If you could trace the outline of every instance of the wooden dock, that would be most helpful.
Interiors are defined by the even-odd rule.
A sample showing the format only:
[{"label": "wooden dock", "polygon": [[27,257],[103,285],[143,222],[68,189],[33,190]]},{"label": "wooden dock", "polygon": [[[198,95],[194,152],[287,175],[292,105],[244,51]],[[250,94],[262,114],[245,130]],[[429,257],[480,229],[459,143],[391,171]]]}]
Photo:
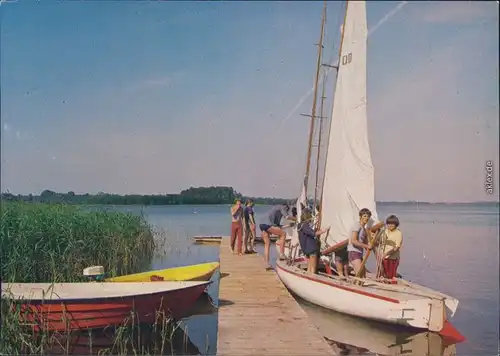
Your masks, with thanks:
[{"label": "wooden dock", "polygon": [[317,355],[336,355],[333,349],[329,346],[316,327],[312,324],[304,310],[300,307],[273,271],[266,271],[266,266],[261,255],[245,255],[241,256],[233,255],[230,249],[228,239],[223,238],[220,249],[220,265],[222,277],[220,281],[218,323],[217,355],[221,356],[246,355],[271,355],[275,356],[284,355],[310,356]]}]

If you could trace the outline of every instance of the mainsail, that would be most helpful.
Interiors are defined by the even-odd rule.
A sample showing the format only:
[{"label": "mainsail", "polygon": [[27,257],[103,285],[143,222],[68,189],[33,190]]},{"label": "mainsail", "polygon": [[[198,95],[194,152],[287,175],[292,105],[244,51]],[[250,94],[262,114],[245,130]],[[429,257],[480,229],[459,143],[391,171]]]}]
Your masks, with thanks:
[{"label": "mainsail", "polygon": [[306,184],[305,179],[302,186],[302,188],[301,193],[299,197],[296,201],[295,206],[297,210],[297,220],[295,226],[291,228],[291,237],[290,246],[293,247],[297,246],[299,244],[298,233],[298,229],[297,231],[298,224],[301,220],[302,210],[302,205],[307,206],[306,188]]},{"label": "mainsail", "polygon": [[339,58],[337,79],[326,155],[321,207],[321,227],[331,227],[326,240],[328,245],[333,245],[350,237],[350,229],[352,225],[358,218],[358,213],[361,208],[371,209],[373,220],[377,220],[374,185],[374,170],[369,149],[366,107],[366,68],[367,34],[366,6],[365,1],[348,1],[344,23]]}]

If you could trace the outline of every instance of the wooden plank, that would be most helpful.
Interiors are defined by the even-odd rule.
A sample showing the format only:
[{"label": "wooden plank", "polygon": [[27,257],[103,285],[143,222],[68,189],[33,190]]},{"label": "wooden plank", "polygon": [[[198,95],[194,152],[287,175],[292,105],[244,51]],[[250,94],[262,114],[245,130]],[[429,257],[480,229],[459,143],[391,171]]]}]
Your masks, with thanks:
[{"label": "wooden plank", "polygon": [[307,356],[320,355],[336,355],[335,351],[328,344],[315,326],[311,323],[306,314],[291,295],[273,271],[266,271],[266,265],[260,255],[233,255],[230,249],[228,239],[223,238],[220,249],[220,268],[224,277],[220,279],[219,297],[217,355],[221,356],[246,355],[271,355],[275,356],[294,355]]},{"label": "wooden plank", "polygon": [[[229,237],[215,236],[194,236],[193,238],[195,243],[221,243],[222,240],[227,238]],[[255,240],[256,245],[257,244],[262,244],[264,243],[261,236],[257,236]],[[271,236],[270,239],[271,242],[276,242],[278,238],[275,236]]]}]

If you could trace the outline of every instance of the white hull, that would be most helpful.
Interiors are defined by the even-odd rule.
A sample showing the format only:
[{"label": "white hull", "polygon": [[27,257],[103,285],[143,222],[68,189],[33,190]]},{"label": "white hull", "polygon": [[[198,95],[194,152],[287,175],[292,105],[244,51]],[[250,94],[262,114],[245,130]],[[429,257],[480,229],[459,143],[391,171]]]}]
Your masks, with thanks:
[{"label": "white hull", "polygon": [[276,267],[278,275],[287,288],[303,299],[312,303],[331,310],[363,318],[438,332],[442,330],[447,319],[446,312],[447,307],[453,315],[458,305],[458,300],[427,288],[401,281],[396,285],[385,284],[374,281],[366,280],[363,286],[355,285],[350,281],[344,281],[336,277],[321,275],[311,275],[294,265],[288,265],[283,261],[278,261]]},{"label": "white hull", "polygon": [[456,348],[455,344],[447,344],[443,338],[438,334],[427,331],[415,333],[408,329],[401,330],[396,327],[362,319],[343,314],[332,312],[328,313],[322,308],[316,306],[304,301],[299,303],[312,321],[324,336],[334,348],[343,349],[357,348],[358,352],[368,350],[371,352],[383,355],[391,355],[420,356],[424,355],[433,356],[447,356],[456,355]]}]

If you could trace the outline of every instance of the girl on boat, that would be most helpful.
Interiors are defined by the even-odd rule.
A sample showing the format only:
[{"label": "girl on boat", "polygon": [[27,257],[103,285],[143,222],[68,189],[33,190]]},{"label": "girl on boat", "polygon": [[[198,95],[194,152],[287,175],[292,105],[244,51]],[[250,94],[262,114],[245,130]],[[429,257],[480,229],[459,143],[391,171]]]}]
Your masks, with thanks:
[{"label": "girl on boat", "polygon": [[[397,276],[397,269],[399,265],[400,257],[400,251],[403,240],[402,233],[399,229],[399,219],[394,215],[389,215],[385,222],[386,227],[379,244],[379,252],[385,278],[390,279],[393,284]],[[380,222],[371,228],[371,233],[376,233],[384,226],[384,222]]]},{"label": "girl on boat", "polygon": [[320,247],[319,241],[316,239],[321,235],[328,232],[329,228],[321,230],[314,230],[312,226],[313,220],[313,216],[309,209],[303,209],[301,217],[301,221],[298,226],[299,241],[300,247],[302,251],[308,260],[308,267],[307,272],[311,274],[316,273],[318,262],[318,258]]}]

